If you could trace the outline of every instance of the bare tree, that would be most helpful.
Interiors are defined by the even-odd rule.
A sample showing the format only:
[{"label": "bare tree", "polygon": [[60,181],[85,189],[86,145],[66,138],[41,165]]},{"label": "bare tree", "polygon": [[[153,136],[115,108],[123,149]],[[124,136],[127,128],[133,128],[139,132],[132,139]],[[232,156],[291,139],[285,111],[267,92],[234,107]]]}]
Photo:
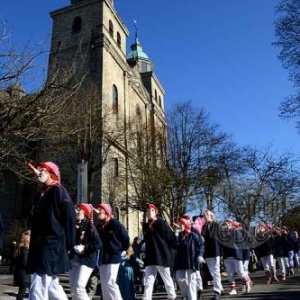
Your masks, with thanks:
[{"label": "bare tree", "polygon": [[209,116],[203,108],[199,109],[195,107],[189,101],[184,103],[176,104],[167,116],[168,130],[168,165],[172,182],[171,197],[172,195],[172,206],[176,206],[179,214],[188,210],[194,210],[200,207],[205,207],[213,210],[215,205],[215,198],[214,191],[225,174],[225,166],[228,166],[227,172],[234,170],[228,164],[232,157],[234,152],[235,146],[228,135],[220,130],[219,125],[211,122]]},{"label": "bare tree", "polygon": [[[2,90],[0,92],[0,170],[10,170],[20,178],[26,178],[29,173],[26,167],[26,161],[29,159],[35,159],[36,150],[41,140],[45,139],[58,129],[57,117],[65,110],[68,100],[76,90],[80,83],[74,83],[73,79],[76,72],[75,66],[71,64],[68,69],[61,69],[59,73],[64,74],[59,79],[54,76],[46,81],[39,78],[44,76],[43,71],[43,67],[38,68],[36,64],[37,60],[46,55],[41,44],[34,45],[32,41],[21,47],[15,46],[12,41],[12,34],[7,28],[5,23],[2,23],[0,35],[0,86]],[[28,86],[31,89],[29,95],[23,90],[22,85]],[[39,79],[35,83],[33,74],[38,74]]]},{"label": "bare tree", "polygon": [[280,116],[284,119],[296,119],[297,129],[300,130],[300,123],[299,119],[300,113],[300,50],[299,42],[300,38],[300,33],[299,29],[300,25],[300,5],[299,1],[291,0],[282,0],[277,7],[278,18],[275,22],[275,30],[276,42],[273,44],[280,49],[278,57],[281,62],[283,67],[289,72],[289,78],[293,83],[296,90],[296,94],[287,96],[280,106]]},{"label": "bare tree", "polygon": [[284,153],[280,155],[272,153],[271,148],[261,149],[247,147],[243,152],[245,157],[240,161],[243,165],[243,173],[225,179],[220,186],[220,198],[223,202],[224,213],[231,215],[240,222],[244,222],[246,227],[249,228],[251,223],[255,221],[261,221],[269,223],[278,224],[285,212],[295,205],[295,195],[298,195],[299,187],[298,161],[289,153]]}]

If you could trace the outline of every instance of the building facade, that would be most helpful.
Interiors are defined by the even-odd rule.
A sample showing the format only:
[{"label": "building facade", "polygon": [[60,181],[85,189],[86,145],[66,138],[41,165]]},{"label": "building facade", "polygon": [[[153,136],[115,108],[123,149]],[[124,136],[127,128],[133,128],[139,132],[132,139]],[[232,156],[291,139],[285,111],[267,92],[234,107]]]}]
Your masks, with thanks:
[{"label": "building facade", "polygon": [[[60,65],[67,69],[70,64],[75,66],[77,71],[76,75],[78,79],[84,78],[80,89],[84,91],[92,85],[97,87],[102,105],[102,114],[104,109],[112,109],[109,121],[102,125],[104,131],[118,124],[122,129],[121,137],[110,149],[99,174],[93,178],[95,191],[90,201],[95,205],[100,202],[109,202],[114,206],[116,215],[128,230],[131,238],[141,233],[142,212],[131,208],[128,204],[129,199],[136,190],[132,185],[131,174],[129,170],[130,158],[139,153],[138,148],[146,146],[139,135],[135,135],[131,132],[141,130],[154,137],[158,131],[166,133],[166,125],[164,111],[164,100],[165,92],[154,72],[153,64],[148,55],[144,52],[136,34],[129,52],[127,54],[127,41],[129,32],[116,11],[112,0],[71,0],[70,5],[54,11],[50,13],[53,23],[50,58],[49,63],[49,77]],[[156,148],[156,142],[152,141],[152,146]]]}]

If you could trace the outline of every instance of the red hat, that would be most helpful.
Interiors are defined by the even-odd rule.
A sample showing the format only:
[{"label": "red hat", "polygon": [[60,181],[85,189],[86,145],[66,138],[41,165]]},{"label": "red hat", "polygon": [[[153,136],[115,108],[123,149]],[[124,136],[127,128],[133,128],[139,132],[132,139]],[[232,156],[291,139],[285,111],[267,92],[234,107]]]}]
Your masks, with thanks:
[{"label": "red hat", "polygon": [[188,215],[182,215],[181,218],[185,219],[190,221],[191,219],[192,218]]},{"label": "red hat", "polygon": [[81,203],[77,205],[77,207],[84,211],[86,217],[90,219],[92,218],[93,214],[93,206],[91,204]]},{"label": "red hat", "polygon": [[190,220],[188,220],[184,218],[180,218],[178,222],[184,226],[185,231],[189,232],[190,230],[191,232],[191,224]]},{"label": "red hat", "polygon": [[52,179],[59,182],[60,184],[60,172],[59,168],[55,163],[51,162],[39,162],[38,165],[39,166],[43,167],[48,170]]},{"label": "red hat", "polygon": [[157,207],[153,204],[148,204],[147,209],[154,209],[152,210],[158,211]]},{"label": "red hat", "polygon": [[111,216],[112,214],[112,209],[110,205],[111,204],[99,204],[98,208],[101,209],[103,209],[105,212],[107,216]]}]

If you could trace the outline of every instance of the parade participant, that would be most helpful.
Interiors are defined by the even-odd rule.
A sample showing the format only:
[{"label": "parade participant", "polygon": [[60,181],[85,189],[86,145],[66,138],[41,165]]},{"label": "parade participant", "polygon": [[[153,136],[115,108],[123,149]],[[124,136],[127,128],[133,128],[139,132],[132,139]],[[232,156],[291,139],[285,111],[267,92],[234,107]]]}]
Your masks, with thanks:
[{"label": "parade participant", "polygon": [[283,226],[282,229],[282,240],[281,240],[283,248],[283,255],[285,264],[287,271],[287,276],[292,276],[294,273],[294,259],[293,261],[294,255],[294,239],[292,235],[286,226]]},{"label": "parade participant", "polygon": [[153,204],[149,204],[146,210],[146,214],[148,221],[143,225],[143,229],[145,245],[145,284],[143,300],[152,300],[153,286],[158,272],[163,280],[169,300],[174,300],[176,296],[173,280],[170,274],[171,260],[171,252],[170,250],[174,242],[175,235],[171,229],[165,221],[158,217],[158,212],[157,207]]},{"label": "parade participant", "polygon": [[130,240],[127,232],[125,228],[117,219],[112,217],[112,207],[108,204],[99,204],[98,209],[95,211],[99,213],[98,218],[100,222],[98,227],[98,232],[103,244],[102,262],[100,268],[100,277],[102,292],[102,300],[122,300],[122,298],[119,287],[117,283],[117,278],[119,267],[121,260],[121,255],[123,251],[127,251],[130,245]]},{"label": "parade participant", "polygon": [[273,254],[274,252],[274,240],[272,235],[270,231],[271,228],[266,224],[264,223],[260,223],[258,227],[258,232],[256,238],[256,242],[258,245],[256,248],[256,252],[257,252],[259,256],[264,269],[266,273],[267,281],[266,283],[269,284],[275,282],[279,282],[279,281],[276,275],[276,268]]},{"label": "parade participant", "polygon": [[281,228],[279,227],[274,227],[272,232],[274,241],[274,253],[275,265],[276,267],[276,262],[278,262],[279,269],[281,273],[281,280],[284,281],[286,280],[286,269],[284,260],[283,255],[283,245],[284,243],[283,238],[281,232]]},{"label": "parade participant", "polygon": [[91,204],[82,203],[77,205],[76,210],[77,214],[76,219],[77,219],[76,226],[76,239],[74,248],[70,255],[72,266],[70,273],[70,283],[72,300],[88,300],[90,299],[87,293],[86,288],[87,283],[96,265],[96,261],[98,254],[98,250],[102,248],[102,243],[100,239],[96,228],[93,222],[93,208]]},{"label": "parade participant", "polygon": [[235,228],[234,221],[230,219],[226,219],[225,223],[227,227],[222,233],[223,241],[227,241],[222,244],[224,263],[226,270],[229,282],[231,286],[231,290],[228,295],[237,295],[235,280],[235,272],[242,281],[242,283],[245,287],[246,293],[249,293],[251,288],[251,284],[250,280],[244,270],[243,263],[243,250],[239,244],[242,239],[241,232]]},{"label": "parade participant", "polygon": [[205,247],[204,258],[206,262],[211,275],[213,279],[213,284],[214,294],[211,300],[220,300],[221,298],[222,287],[220,269],[220,246],[219,242],[220,238],[219,233],[219,224],[215,221],[214,214],[208,210],[204,212],[204,217],[206,222],[202,229],[202,234],[205,243]]},{"label": "parade participant", "polygon": [[197,271],[199,271],[199,264],[203,263],[204,245],[202,238],[192,230],[191,222],[185,218],[179,219],[180,229],[180,234],[178,230],[177,232],[174,247],[177,251],[175,256],[174,265],[175,274],[176,280],[181,292],[182,296],[189,300],[202,300],[202,290],[197,290]]},{"label": "parade participant", "polygon": [[43,184],[43,188],[37,195],[33,204],[31,220],[31,237],[27,265],[27,271],[33,274],[29,297],[30,300],[43,300],[49,298],[53,300],[66,300],[68,299],[62,287],[59,283],[58,275],[70,271],[70,262],[68,254],[74,247],[76,229],[75,224],[76,222],[75,209],[67,190],[60,184],[60,172],[58,166],[52,162],[39,162],[36,169],[33,165],[29,164],[30,169],[37,175],[37,180]]},{"label": "parade participant", "polygon": [[[233,226],[234,224],[234,228],[240,233],[237,237],[241,240],[236,241],[237,243],[237,247],[241,248],[242,253],[242,257],[243,269],[246,276],[250,282],[251,287],[253,283],[249,275],[249,269],[250,253],[250,249],[253,245],[253,243],[249,243],[249,235],[247,231],[245,230],[240,222],[234,221]],[[243,283],[242,290],[246,292],[247,292],[247,287],[245,283],[245,281],[241,282]]]}]

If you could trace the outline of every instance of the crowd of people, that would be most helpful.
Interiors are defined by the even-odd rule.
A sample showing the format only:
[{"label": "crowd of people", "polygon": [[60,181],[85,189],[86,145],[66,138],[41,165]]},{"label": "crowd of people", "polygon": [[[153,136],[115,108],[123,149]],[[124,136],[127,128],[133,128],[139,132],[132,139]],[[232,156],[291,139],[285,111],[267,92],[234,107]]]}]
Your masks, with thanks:
[{"label": "crowd of people", "polygon": [[[159,216],[157,207],[153,204],[148,204],[146,211],[147,219],[143,225],[143,241],[136,237],[131,246],[127,229],[113,216],[110,204],[100,203],[96,208],[89,204],[81,203],[75,207],[67,191],[60,183],[60,174],[58,166],[52,162],[41,162],[35,167],[29,163],[31,169],[43,185],[43,189],[38,193],[34,201],[31,219],[31,231],[25,231],[15,249],[15,283],[19,288],[17,300],[23,299],[26,288],[29,288],[29,300],[63,300],[68,298],[59,282],[59,274],[70,272],[70,288],[72,300],[88,300],[93,298],[100,278],[102,300],[136,300],[136,283],[143,285],[143,300],[151,300],[158,273],[164,285],[169,300],[176,300],[176,288],[179,288],[182,298],[188,300],[203,300],[203,280],[205,276],[203,266],[205,265],[212,279],[213,293],[211,300],[220,300],[224,291],[221,279],[221,262],[224,265],[231,288],[228,294],[233,295],[237,294],[236,275],[242,284],[241,292],[250,293],[253,282],[250,278],[249,270],[254,271],[260,261],[266,273],[266,284],[277,282],[294,273],[294,268],[299,266],[299,240],[297,232],[289,233],[288,228],[273,228],[261,222],[254,234],[248,233],[240,223],[230,219],[218,223],[211,211],[205,211],[202,215],[191,218],[187,215],[183,215],[171,226]],[[92,217],[97,214],[98,221],[96,226]],[[277,268],[280,273],[280,279],[276,275]]]}]

